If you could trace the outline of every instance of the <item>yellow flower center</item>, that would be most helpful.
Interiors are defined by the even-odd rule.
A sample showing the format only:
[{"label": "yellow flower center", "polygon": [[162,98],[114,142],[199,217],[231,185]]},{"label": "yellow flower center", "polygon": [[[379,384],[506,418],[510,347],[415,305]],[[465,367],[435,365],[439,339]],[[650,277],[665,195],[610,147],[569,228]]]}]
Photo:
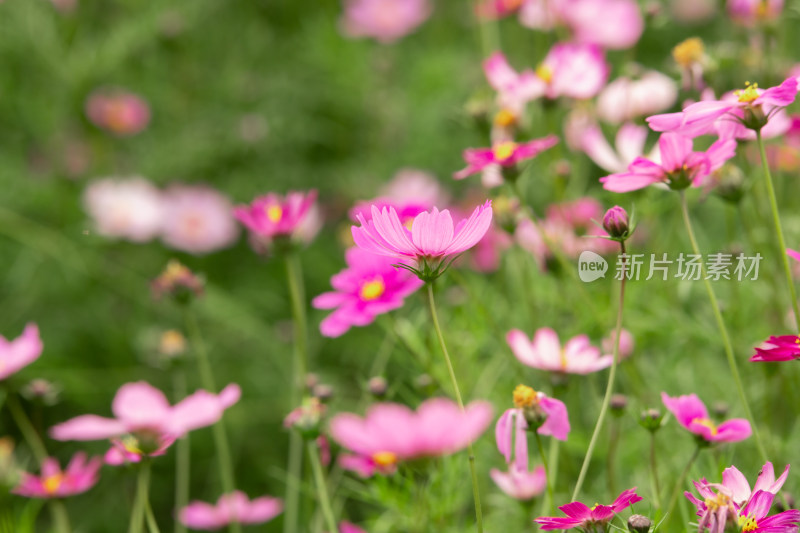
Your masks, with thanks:
[{"label": "yellow flower center", "polygon": [[140,455],[144,455],[144,453],[140,448],[138,439],[131,435],[127,435],[121,439],[121,442],[126,451],[130,453]]},{"label": "yellow flower center", "polygon": [[537,68],[535,72],[536,76],[546,83],[550,83],[553,78],[553,70],[548,66],[544,64],[540,64]]},{"label": "yellow flower center", "polygon": [[762,19],[766,18],[769,14],[769,8],[767,0],[762,0],[757,6],[756,10],[756,14],[757,18]]},{"label": "yellow flower center", "polygon": [[494,158],[502,161],[510,158],[513,154],[517,147],[516,143],[512,141],[504,141],[494,146],[493,151]]},{"label": "yellow flower center", "polygon": [[712,436],[716,436],[718,432],[718,429],[714,422],[707,418],[696,418],[692,420],[692,424],[697,424],[703,426],[707,428],[711,431]]},{"label": "yellow flower center", "polygon": [[734,94],[738,97],[738,101],[742,103],[751,103],[759,97],[758,91],[758,84],[756,83],[750,84],[749,80],[748,82],[745,82],[746,88],[743,90],[737,90]]},{"label": "yellow flower center", "polygon": [[674,60],[681,66],[685,68],[690,66],[691,64],[699,62],[702,58],[704,54],[704,47],[703,42],[700,38],[694,37],[686,40],[680,43],[673,48],[672,53]]},{"label": "yellow flower center", "polygon": [[513,401],[516,408],[533,407],[538,401],[538,396],[536,392],[533,388],[520,384],[513,390]]},{"label": "yellow flower center", "polygon": [[562,369],[566,369],[568,365],[568,363],[566,355],[566,351],[563,347],[560,351],[560,362]]},{"label": "yellow flower center", "polygon": [[511,111],[506,109],[502,109],[494,116],[494,124],[501,127],[508,127],[516,123],[517,118],[515,114]]},{"label": "yellow flower center", "polygon": [[398,459],[397,455],[394,452],[384,451],[373,454],[372,459],[378,467],[385,468],[390,467],[396,464]]},{"label": "yellow flower center", "polygon": [[516,9],[520,7],[522,4],[522,0],[503,0],[502,3],[505,9],[510,10]]},{"label": "yellow flower center", "polygon": [[64,478],[63,474],[55,474],[48,477],[43,480],[42,483],[43,488],[46,493],[51,495],[56,493],[60,487],[62,483]]},{"label": "yellow flower center", "polygon": [[705,503],[707,507],[710,511],[714,512],[723,507],[729,506],[730,499],[727,495],[719,493],[714,498],[705,498]]},{"label": "yellow flower center", "polygon": [[267,217],[271,222],[276,223],[280,221],[283,215],[283,211],[281,207],[277,205],[274,205],[267,208],[266,211]]},{"label": "yellow flower center", "polygon": [[375,300],[384,294],[386,288],[384,282],[379,278],[365,282],[360,289],[360,296],[362,300],[369,301]]},{"label": "yellow flower center", "polygon": [[738,524],[742,532],[749,532],[758,529],[758,525],[756,519],[752,517],[748,516],[740,516],[738,520]]},{"label": "yellow flower center", "polygon": [[168,263],[163,275],[164,280],[171,283],[179,279],[189,273],[189,269],[176,260],[170,260]]}]

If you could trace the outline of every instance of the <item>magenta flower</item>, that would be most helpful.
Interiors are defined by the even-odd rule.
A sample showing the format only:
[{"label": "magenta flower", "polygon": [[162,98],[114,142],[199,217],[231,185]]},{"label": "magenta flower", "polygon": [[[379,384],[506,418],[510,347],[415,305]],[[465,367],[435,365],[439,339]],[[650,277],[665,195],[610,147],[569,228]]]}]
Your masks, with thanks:
[{"label": "magenta flower", "polygon": [[158,455],[173,441],[192,430],[212,425],[220,419],[225,409],[236,403],[241,395],[239,385],[230,384],[217,395],[201,390],[187,397],[172,407],[163,393],[145,382],[140,381],[123,385],[118,391],[112,403],[112,411],[116,418],[112,419],[94,415],[82,415],[52,427],[50,433],[52,438],[63,441],[70,440],[87,441],[119,438],[126,450],[137,455]]},{"label": "magenta flower", "polygon": [[43,349],[43,344],[39,335],[38,325],[32,323],[28,323],[20,336],[11,341],[0,335],[0,381],[4,380],[21,369],[27,366],[39,358]]},{"label": "magenta flower", "polygon": [[744,89],[735,92],[736,100],[706,100],[689,105],[682,112],[658,115],[647,118],[647,122],[654,131],[678,133],[688,137],[694,137],[710,133],[716,121],[724,116],[726,119],[739,122],[749,129],[759,130],[765,126],[776,111],[793,103],[797,95],[798,80],[790,76],[778,86],[761,91],[756,84],[749,85]]},{"label": "magenta flower", "polygon": [[571,429],[565,404],[559,400],[552,398],[525,385],[518,385],[514,391],[514,402],[515,408],[506,410],[498,420],[495,429],[496,442],[499,450],[505,457],[507,463],[511,463],[512,449],[512,441],[516,440],[517,446],[515,452],[518,458],[527,447],[525,440],[525,432],[531,424],[536,428],[536,432],[541,435],[549,435],[559,440],[566,440]]},{"label": "magenta flower", "polygon": [[352,523],[345,521],[339,522],[339,533],[366,533],[366,531]]},{"label": "magenta flower", "polygon": [[264,196],[258,197],[249,205],[241,205],[234,208],[233,214],[250,232],[257,247],[267,248],[277,239],[295,241],[310,242],[319,230],[320,223],[314,206],[317,196],[317,192],[313,190],[307,193],[293,191],[282,197],[274,193],[270,193]]},{"label": "magenta flower", "polygon": [[523,331],[517,329],[511,330],[507,335],[506,340],[512,351],[519,361],[528,366],[542,370],[576,374],[588,374],[610,367],[613,361],[613,355],[602,355],[599,349],[591,345],[586,335],[579,335],[571,339],[562,347],[556,332],[550,328],[539,328],[531,341]]},{"label": "magenta flower", "polygon": [[215,505],[199,501],[194,501],[178,511],[178,518],[183,525],[189,528],[199,530],[218,530],[233,522],[244,524],[259,524],[267,522],[279,515],[283,509],[283,503],[281,499],[264,496],[250,501],[242,491],[221,495]]},{"label": "magenta flower", "polygon": [[491,405],[486,401],[473,402],[462,411],[453,401],[443,398],[434,398],[424,401],[415,412],[404,405],[389,403],[374,404],[368,410],[365,418],[349,413],[338,414],[330,421],[330,435],[337,443],[357,454],[340,456],[342,466],[367,477],[377,472],[385,474],[392,473],[399,462],[425,457],[432,457],[451,454],[464,448],[481,435],[491,421],[492,415]]},{"label": "magenta flower", "polygon": [[311,304],[318,309],[335,309],[320,325],[321,334],[330,337],[338,337],[345,333],[353,326],[364,326],[373,322],[377,315],[383,314],[402,306],[406,297],[421,287],[423,282],[406,270],[393,267],[395,260],[356,248],[348,249],[345,256],[348,268],[331,277],[331,283],[335,292],[327,292],[315,297]]},{"label": "magenta flower", "polygon": [[736,141],[720,139],[713,143],[706,152],[694,152],[692,139],[676,133],[663,133],[659,139],[660,163],[639,156],[629,166],[627,172],[613,174],[599,179],[605,189],[615,192],[628,192],[640,189],[656,183],[664,183],[674,189],[682,189],[690,186],[699,187],[710,174],[721,167],[726,161],[734,156],[737,145]]},{"label": "magenta flower", "polygon": [[164,224],[162,232],[162,238],[165,244],[172,248],[194,254],[204,254],[227,248],[235,242],[239,234],[239,229],[232,214],[232,207],[228,198],[212,188],[201,186],[173,185],[164,192]]},{"label": "magenta flower", "polygon": [[767,22],[777,20],[780,16],[784,7],[784,0],[727,0],[726,4],[727,12],[733,21],[744,26],[752,26],[761,22]]},{"label": "magenta flower", "polygon": [[491,165],[499,165],[505,168],[515,167],[520,162],[534,158],[540,153],[558,144],[558,136],[550,135],[540,139],[536,139],[523,143],[518,143],[511,141],[504,141],[496,144],[491,148],[466,149],[463,153],[463,158],[467,163],[467,167],[453,174],[454,179],[463,179],[482,170]]},{"label": "magenta flower", "polygon": [[750,359],[751,362],[779,362],[800,359],[800,338],[796,335],[783,335],[781,336],[771,336],[763,343],[755,348],[755,353]]},{"label": "magenta flower", "polygon": [[87,117],[95,126],[108,131],[118,136],[129,136],[137,134],[146,128],[150,120],[150,110],[146,102],[138,95],[119,89],[101,89],[92,93],[87,99],[85,109]]},{"label": "magenta flower", "polygon": [[761,490],[777,495],[787,479],[790,468],[790,464],[786,466],[784,471],[780,477],[776,479],[773,466],[771,462],[766,462],[762,468],[752,490],[744,475],[734,465],[724,470],[722,476],[722,485],[729,489],[731,493],[731,497],[735,504],[741,507],[748,502],[753,494]]},{"label": "magenta flower", "polygon": [[439,211],[435,206],[431,212],[422,212],[413,219],[410,229],[403,225],[393,207],[381,209],[371,206],[372,219],[368,221],[358,214],[360,227],[352,226],[352,234],[356,245],[365,251],[406,261],[416,262],[412,267],[401,263],[397,265],[413,272],[424,281],[431,281],[437,278],[458,255],[471,248],[481,240],[490,226],[492,217],[491,201],[487,202],[481,206],[476,207],[471,216],[455,225],[448,210]]},{"label": "magenta flower", "polygon": [[23,473],[20,482],[11,492],[25,497],[46,499],[67,497],[83,493],[92,488],[98,481],[98,472],[103,462],[98,458],[93,458],[88,461],[85,453],[79,452],[74,455],[67,466],[66,470],[62,471],[57,460],[53,458],[48,458],[42,463],[40,477],[27,473]]},{"label": "magenta flower", "polygon": [[351,37],[371,37],[385,44],[391,43],[412,32],[430,17],[432,8],[428,0],[346,0],[341,25],[344,33]]},{"label": "magenta flower", "polygon": [[679,424],[702,439],[707,442],[737,442],[748,438],[752,432],[750,424],[746,419],[731,419],[718,425],[712,421],[704,404],[695,394],[679,396],[672,398],[662,391],[662,401],[667,409],[674,415]]},{"label": "magenta flower", "polygon": [[623,491],[611,505],[596,504],[591,508],[580,502],[574,502],[564,505],[558,508],[568,516],[566,517],[540,517],[533,520],[539,525],[541,530],[552,530],[578,528],[596,532],[598,524],[605,528],[613,518],[615,514],[635,503],[643,499],[635,493],[636,487]]}]

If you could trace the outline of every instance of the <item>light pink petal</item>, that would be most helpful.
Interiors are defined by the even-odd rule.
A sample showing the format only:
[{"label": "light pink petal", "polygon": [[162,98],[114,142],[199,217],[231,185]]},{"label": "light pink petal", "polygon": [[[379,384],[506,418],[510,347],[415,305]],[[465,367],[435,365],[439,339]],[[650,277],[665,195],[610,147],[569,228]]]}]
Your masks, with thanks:
[{"label": "light pink petal", "polygon": [[562,367],[561,356],[561,345],[557,334],[553,329],[545,327],[537,330],[533,338],[533,349],[542,363],[549,369],[558,369]]},{"label": "light pink petal", "polygon": [[559,440],[566,440],[571,428],[569,422],[567,409],[565,404],[559,400],[547,397],[540,398],[540,404],[544,412],[548,415],[543,425],[538,429],[538,433],[544,435],[550,435]]},{"label": "light pink petal", "polygon": [[722,478],[722,484],[732,492],[732,498],[737,505],[741,505],[750,497],[751,491],[749,484],[743,474],[735,466],[731,466],[723,471]]},{"label": "light pink petal", "polygon": [[710,171],[712,172],[717,170],[723,166],[723,164],[733,157],[736,153],[737,143],[735,140],[729,139],[727,140],[719,139],[712,144],[706,152],[706,155],[710,163]]},{"label": "light pink petal", "polygon": [[212,530],[220,528],[226,525],[227,521],[221,517],[216,507],[204,502],[195,501],[180,510],[178,515],[181,523],[187,527],[194,529],[207,530]]},{"label": "light pink petal", "polygon": [[669,172],[679,170],[683,165],[687,157],[692,151],[692,140],[676,133],[663,133],[658,141],[663,169]]},{"label": "light pink petal", "polygon": [[492,213],[491,202],[487,201],[484,205],[476,207],[469,219],[460,223],[454,234],[452,242],[443,253],[449,255],[458,254],[471,248],[482,239],[490,227],[492,218]]},{"label": "light pink petal", "polygon": [[85,441],[94,440],[101,440],[121,435],[127,432],[127,426],[118,420],[106,418],[95,415],[82,415],[57,425],[50,429],[50,434],[53,439],[62,441],[71,440]]},{"label": "light pink petal", "polygon": [[798,80],[794,77],[790,77],[785,80],[778,86],[767,89],[760,95],[754,103],[759,104],[768,104],[780,107],[785,107],[794,102],[798,91]]},{"label": "light pink petal", "polygon": [[112,411],[117,418],[129,427],[158,427],[168,419],[171,408],[165,395],[159,390],[145,382],[142,381],[123,385],[118,391],[112,403]]}]

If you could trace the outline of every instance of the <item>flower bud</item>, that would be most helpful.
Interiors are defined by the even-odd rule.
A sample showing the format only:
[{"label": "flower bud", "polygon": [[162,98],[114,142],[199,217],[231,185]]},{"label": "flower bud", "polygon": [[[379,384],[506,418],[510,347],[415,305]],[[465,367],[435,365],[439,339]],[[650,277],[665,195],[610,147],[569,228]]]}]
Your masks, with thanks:
[{"label": "flower bud", "polygon": [[627,212],[622,208],[618,206],[614,206],[606,212],[603,218],[603,227],[605,230],[613,240],[624,241],[629,237],[632,230],[629,226],[629,220]]},{"label": "flower bud", "polygon": [[61,389],[48,380],[39,378],[33,380],[22,389],[23,396],[29,400],[38,401],[42,402],[45,405],[54,405],[58,402]]},{"label": "flower bud", "polygon": [[712,407],[712,411],[714,415],[720,418],[725,418],[729,411],[729,406],[726,402],[718,401],[713,403]]},{"label": "flower bud", "polygon": [[333,387],[331,385],[320,383],[315,385],[312,389],[312,395],[316,398],[320,400],[321,402],[325,402],[329,400],[333,397],[334,391]]},{"label": "flower bud", "polygon": [[643,411],[640,417],[639,424],[650,432],[654,432],[661,428],[663,416],[659,410],[655,409],[648,409]]},{"label": "flower bud", "polygon": [[321,403],[319,398],[314,397],[304,400],[302,405],[294,409],[288,414],[284,420],[284,427],[298,430],[305,439],[316,439],[319,435],[322,418],[326,411],[325,405]]},{"label": "flower bud", "polygon": [[159,299],[166,295],[171,296],[177,302],[181,304],[187,304],[195,297],[202,296],[204,283],[202,279],[196,275],[188,268],[176,260],[171,260],[164,271],[151,283],[151,288],[155,298]]},{"label": "flower bud", "polygon": [[381,398],[385,396],[387,391],[387,382],[383,377],[379,376],[371,377],[368,383],[368,389],[370,393],[377,398]]},{"label": "flower bud", "polygon": [[627,523],[628,529],[631,533],[648,533],[652,524],[649,518],[642,515],[635,515],[630,516]]},{"label": "flower bud", "polygon": [[618,417],[622,415],[627,407],[628,401],[627,397],[622,394],[615,394],[611,397],[609,406],[613,415]]}]

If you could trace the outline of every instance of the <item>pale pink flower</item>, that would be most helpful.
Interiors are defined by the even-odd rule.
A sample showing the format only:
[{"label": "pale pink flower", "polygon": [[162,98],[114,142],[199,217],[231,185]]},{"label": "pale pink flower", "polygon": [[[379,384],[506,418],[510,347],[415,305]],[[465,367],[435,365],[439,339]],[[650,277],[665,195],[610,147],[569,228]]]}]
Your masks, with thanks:
[{"label": "pale pink flower", "polygon": [[476,207],[471,216],[454,225],[450,212],[446,209],[440,212],[435,206],[431,212],[422,212],[414,218],[410,229],[404,226],[393,207],[380,209],[373,205],[371,209],[372,217],[368,222],[361,214],[357,216],[361,227],[352,226],[352,235],[357,246],[369,252],[416,263],[416,267],[407,267],[424,280],[429,281],[435,279],[450,265],[446,262],[448,258],[452,259],[474,246],[485,234],[491,224],[492,212],[489,200],[484,205]]},{"label": "pale pink flower", "polygon": [[283,503],[281,499],[266,496],[250,500],[243,492],[235,491],[229,494],[222,494],[215,505],[199,501],[194,501],[178,511],[178,518],[183,525],[191,529],[202,530],[215,530],[220,529],[233,522],[244,524],[259,524],[267,522],[279,515],[283,510]]},{"label": "pale pink flower", "polygon": [[613,355],[602,355],[599,349],[591,345],[587,335],[579,335],[571,339],[562,347],[556,332],[550,328],[539,328],[531,341],[523,331],[515,329],[508,332],[506,339],[508,344],[519,361],[528,366],[542,370],[557,372],[577,374],[588,374],[610,367],[613,361]]},{"label": "pale pink flower", "polygon": [[148,181],[140,177],[124,179],[109,178],[92,182],[84,191],[83,200],[85,208],[92,219],[97,232],[104,236],[124,239],[136,242],[145,242],[157,236],[163,227],[164,214],[163,194]]},{"label": "pale pink flower", "polygon": [[[514,391],[514,402],[515,408],[506,410],[496,423],[495,434],[498,449],[508,463],[512,463],[512,456],[521,457],[523,450],[527,450],[527,442],[522,442],[525,438],[525,433],[531,422],[536,422],[536,432],[541,435],[548,435],[562,441],[566,440],[571,428],[568,417],[568,412],[565,404],[559,400],[550,397],[525,385],[518,385]],[[516,443],[512,454],[512,442]]]},{"label": "pale pink flower", "polygon": [[673,398],[662,392],[662,401],[667,409],[673,414],[680,425],[708,442],[737,442],[748,438],[752,433],[750,423],[745,419],[732,419],[719,424],[712,421],[704,404],[695,394],[679,396]]},{"label": "pale pink flower", "polygon": [[86,102],[86,114],[90,121],[100,128],[119,136],[129,136],[137,134],[146,128],[150,120],[150,110],[146,102],[138,95],[119,89],[99,89],[90,94]]},{"label": "pale pink flower", "polygon": [[540,465],[536,466],[532,471],[527,471],[527,465],[524,469],[514,464],[508,464],[508,473],[495,468],[490,470],[490,476],[495,483],[504,493],[513,498],[520,500],[529,500],[539,495],[545,490],[547,482],[545,468]]},{"label": "pale pink flower", "polygon": [[27,473],[22,473],[22,478],[17,486],[12,491],[13,493],[30,498],[40,498],[44,499],[68,497],[86,492],[98,482],[98,472],[103,462],[98,458],[93,458],[88,461],[85,453],[79,452],[72,457],[66,469],[62,471],[57,460],[51,457],[44,460],[41,467],[41,475],[37,476]]},{"label": "pale pink flower", "polygon": [[396,211],[403,224],[409,227],[415,217],[420,213],[431,209],[435,206],[447,203],[448,196],[434,176],[427,172],[420,170],[407,168],[399,170],[381,191],[380,196],[372,200],[357,203],[348,213],[352,221],[357,222],[359,213],[366,220],[371,220],[371,206],[375,205],[381,210],[385,207],[393,207]]},{"label": "pale pink flower", "polygon": [[351,37],[370,37],[386,44],[393,42],[412,32],[430,17],[432,8],[428,0],[345,0],[344,12],[342,17],[341,24],[344,33]]},{"label": "pale pink flower", "polygon": [[347,250],[345,257],[348,268],[331,277],[331,284],[336,291],[321,294],[312,300],[312,306],[318,309],[336,309],[320,323],[320,330],[324,336],[335,337],[343,335],[353,326],[364,326],[373,322],[377,315],[383,314],[402,306],[406,297],[421,287],[423,282],[406,270],[393,267],[396,260],[369,252],[356,247]]},{"label": "pale pink flower", "polygon": [[479,272],[494,272],[499,268],[502,255],[502,252],[511,246],[513,241],[506,231],[500,228],[493,222],[483,238],[476,244],[471,253],[471,262],[474,269]]},{"label": "pale pink flower", "polygon": [[49,432],[52,438],[63,441],[70,440],[87,441],[120,438],[127,450],[140,455],[158,454],[175,439],[180,437],[192,430],[212,425],[220,419],[224,411],[238,401],[241,393],[239,385],[230,384],[217,395],[202,390],[198,391],[171,407],[164,393],[142,381],[123,385],[118,391],[112,403],[112,411],[116,418],[107,418],[95,415],[82,415],[52,427]]},{"label": "pale pink flower", "polygon": [[39,358],[43,349],[43,344],[40,337],[38,326],[33,323],[28,323],[20,336],[10,341],[0,335],[0,381],[4,380],[30,364]]},{"label": "pale pink flower", "polygon": [[232,205],[226,196],[212,188],[201,186],[173,185],[164,192],[164,221],[162,240],[172,248],[194,254],[205,254],[229,247],[236,241],[239,231],[232,213]]},{"label": "pale pink flower", "polygon": [[580,502],[574,502],[558,507],[567,517],[539,517],[534,520],[543,531],[577,528],[586,531],[604,531],[609,529],[608,523],[614,518],[615,514],[635,503],[643,499],[636,494],[636,486],[622,492],[611,505],[594,504],[591,508]]},{"label": "pale pink flower", "polygon": [[310,242],[319,230],[321,223],[319,215],[315,213],[315,203],[317,196],[317,191],[313,190],[307,193],[293,191],[288,193],[285,197],[272,193],[257,198],[249,205],[242,205],[235,207],[233,211],[234,215],[251,233],[254,243],[259,248],[268,248],[278,239],[291,241]]},{"label": "pale pink flower", "polygon": [[[626,358],[632,355],[634,350],[634,339],[632,334],[626,329],[622,327],[620,334],[619,352],[620,358]],[[611,330],[608,335],[601,342],[601,347],[604,353],[613,353],[616,334],[616,330]]]},{"label": "pale pink flower", "polygon": [[669,77],[657,71],[647,71],[638,79],[633,79],[621,77],[608,84],[598,96],[597,105],[597,112],[600,118],[612,124],[618,124],[654,114],[670,108],[677,101],[678,91],[676,82]]},{"label": "pale pink flower", "polygon": [[490,423],[492,416],[492,407],[488,402],[480,401],[469,404],[463,411],[451,400],[443,398],[434,398],[424,401],[415,412],[404,405],[389,403],[374,404],[368,410],[365,418],[349,413],[338,414],[330,421],[330,435],[335,441],[356,454],[341,456],[340,461],[345,468],[359,472],[363,476],[370,476],[377,472],[386,474],[393,472],[399,462],[425,457],[433,457],[452,454],[464,448],[479,437]]},{"label": "pale pink flower", "polygon": [[727,0],[726,5],[728,13],[733,21],[744,26],[752,26],[758,23],[774,21],[779,19],[784,7],[784,0]]},{"label": "pale pink flower", "polygon": [[502,109],[506,109],[517,115],[522,112],[526,103],[540,97],[542,93],[542,82],[531,69],[517,73],[510,65],[502,52],[496,52],[483,62],[484,72],[489,83],[497,92],[498,106]]},{"label": "pale pink flower", "polygon": [[640,189],[656,183],[664,183],[675,189],[681,189],[689,186],[698,187],[702,186],[709,175],[720,168],[728,160],[734,156],[737,144],[733,139],[717,139],[706,152],[693,152],[693,139],[674,133],[663,133],[659,140],[660,163],[641,157],[636,158],[629,166],[627,172],[613,174],[599,179],[605,189],[615,192],[627,192]]},{"label": "pale pink flower", "polygon": [[730,466],[723,471],[722,478],[722,485],[729,489],[734,503],[739,506],[744,506],[746,502],[750,500],[751,496],[759,490],[764,490],[776,496],[784,484],[788,476],[790,468],[790,464],[787,464],[781,476],[776,479],[773,464],[770,462],[766,462],[760,471],[754,486],[752,490],[745,476],[734,466]]},{"label": "pale pink flower", "polygon": [[584,100],[596,96],[604,86],[608,77],[609,67],[605,60],[605,55],[602,49],[596,45],[572,43],[559,43],[552,47],[542,63],[535,72],[540,84],[542,94],[549,99],[564,97]]},{"label": "pale pink flower", "polygon": [[[614,148],[609,144],[599,126],[593,122],[580,126],[580,131],[572,130],[578,136],[575,140],[578,149],[584,152],[593,162],[606,171],[615,173],[624,172],[636,158],[645,155],[644,151],[648,133],[648,128],[630,123],[623,124],[617,132]],[[650,160],[658,157],[657,147],[647,156]]]},{"label": "pale pink flower", "polygon": [[515,168],[520,162],[532,159],[542,152],[558,144],[558,137],[553,134],[542,138],[520,143],[512,141],[504,141],[497,143],[492,148],[469,148],[463,151],[463,157],[468,166],[452,175],[456,179],[463,179],[482,170],[491,165],[499,165],[506,168]]}]

